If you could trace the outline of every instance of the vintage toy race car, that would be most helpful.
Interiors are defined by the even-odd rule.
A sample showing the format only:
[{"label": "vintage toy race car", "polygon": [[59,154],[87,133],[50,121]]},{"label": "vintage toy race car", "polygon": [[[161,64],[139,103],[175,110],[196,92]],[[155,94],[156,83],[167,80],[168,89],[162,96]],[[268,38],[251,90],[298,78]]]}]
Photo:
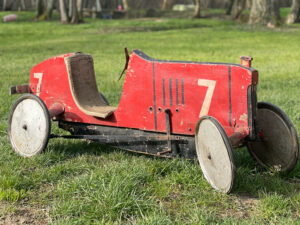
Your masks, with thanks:
[{"label": "vintage toy race car", "polygon": [[[241,65],[236,64],[158,60],[151,58],[138,50],[134,50],[129,56],[126,49],[126,65],[123,73],[127,68],[122,96],[118,107],[111,106],[97,88],[92,56],[81,53],[74,53],[57,56],[44,61],[33,67],[31,71],[29,84],[12,87],[11,94],[20,93],[24,94],[13,105],[8,124],[9,139],[15,152],[24,157],[34,156],[46,148],[49,138],[68,138],[92,140],[136,152],[165,157],[181,156],[191,159],[197,157],[204,175],[213,188],[223,192],[230,192],[234,183],[235,166],[232,149],[246,145],[249,151],[259,164],[281,171],[290,171],[295,167],[299,153],[298,139],[295,128],[285,113],[271,103],[257,102],[256,89],[258,82],[258,71],[251,67],[251,57],[241,57]],[[58,121],[59,127],[71,133],[62,136],[50,134],[51,120]]]}]

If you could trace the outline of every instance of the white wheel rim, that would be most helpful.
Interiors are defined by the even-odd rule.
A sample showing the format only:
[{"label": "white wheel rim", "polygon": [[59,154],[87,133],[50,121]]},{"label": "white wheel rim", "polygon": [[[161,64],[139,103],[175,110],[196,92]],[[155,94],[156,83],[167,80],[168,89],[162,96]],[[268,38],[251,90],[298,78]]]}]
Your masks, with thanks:
[{"label": "white wheel rim", "polygon": [[[215,189],[226,193],[230,191],[233,185],[234,173],[234,166],[232,162],[231,150],[229,142],[228,140],[227,145],[220,131],[216,125],[212,120],[208,119],[203,119],[199,124],[197,132],[195,137],[196,139],[196,149],[199,162],[205,178],[211,185]],[[227,141],[228,139],[226,135]]]},{"label": "white wheel rim", "polygon": [[45,143],[48,139],[49,131],[48,121],[45,112],[43,108],[38,101],[30,98],[22,100],[14,109],[11,119],[10,130],[10,137],[11,143],[15,151],[22,156],[27,157],[33,156],[43,150]]}]

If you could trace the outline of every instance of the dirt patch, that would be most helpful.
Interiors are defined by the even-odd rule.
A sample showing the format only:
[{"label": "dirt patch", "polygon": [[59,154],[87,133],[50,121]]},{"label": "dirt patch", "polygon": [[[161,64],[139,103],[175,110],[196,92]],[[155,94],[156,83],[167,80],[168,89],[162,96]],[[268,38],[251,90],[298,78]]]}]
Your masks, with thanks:
[{"label": "dirt patch", "polygon": [[0,211],[2,212],[0,215],[0,225],[13,225],[34,224],[48,224],[49,220],[49,209],[47,208],[40,207],[36,206],[32,206],[16,205],[12,206],[4,203],[0,203]]},{"label": "dirt patch", "polygon": [[258,204],[259,200],[257,197],[250,196],[246,194],[242,194],[233,199],[234,205],[233,203],[234,207],[233,208],[226,211],[226,216],[230,215],[236,218],[250,218],[253,214]]}]

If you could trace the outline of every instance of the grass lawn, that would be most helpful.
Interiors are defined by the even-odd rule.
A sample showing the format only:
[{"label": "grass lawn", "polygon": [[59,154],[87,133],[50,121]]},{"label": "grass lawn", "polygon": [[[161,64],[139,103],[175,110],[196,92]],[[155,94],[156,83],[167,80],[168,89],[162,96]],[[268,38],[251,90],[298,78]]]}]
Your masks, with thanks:
[{"label": "grass lawn", "polygon": [[[9,96],[9,85],[28,83],[29,73],[32,66],[45,59],[63,53],[79,51],[92,54],[94,58],[98,87],[112,105],[118,105],[122,90],[122,81],[116,81],[125,63],[123,49],[126,45],[129,50],[140,49],[154,58],[177,60],[207,61],[239,63],[239,55],[250,55],[254,57],[253,66],[260,71],[258,94],[258,100],[271,102],[281,107],[290,117],[300,134],[300,26],[296,25],[272,30],[260,27],[253,28],[245,24],[216,20],[166,19],[100,20],[87,19],[85,24],[77,25],[62,25],[57,22],[31,22],[32,13],[20,13],[20,22],[0,24],[0,224],[20,223],[24,221],[29,224],[184,224],[214,224],[218,223],[235,224],[300,224],[300,162],[293,172],[284,177],[262,169],[252,160],[246,149],[236,149],[234,153],[237,169],[236,183],[232,194],[227,195],[215,192],[205,180],[198,164],[181,159],[167,160],[128,153],[117,149],[83,141],[61,140],[51,140],[45,153],[32,158],[22,158],[13,153],[7,137],[7,121],[12,104],[18,96]],[[58,128],[53,125],[53,132],[58,132]],[[0,17],[6,14],[1,12]]]}]

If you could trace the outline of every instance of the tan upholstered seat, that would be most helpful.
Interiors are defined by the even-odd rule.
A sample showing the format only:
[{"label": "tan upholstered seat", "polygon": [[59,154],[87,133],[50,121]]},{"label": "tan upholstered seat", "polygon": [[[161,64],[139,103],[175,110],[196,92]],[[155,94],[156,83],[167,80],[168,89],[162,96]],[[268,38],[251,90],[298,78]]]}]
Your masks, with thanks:
[{"label": "tan upholstered seat", "polygon": [[116,109],[116,107],[112,107],[108,105],[99,93],[98,90],[95,77],[93,60],[92,56],[80,53],[75,54],[65,58],[65,62],[67,67],[69,82],[73,98],[78,108],[86,114],[89,115],[102,118],[104,119],[113,113]]}]

